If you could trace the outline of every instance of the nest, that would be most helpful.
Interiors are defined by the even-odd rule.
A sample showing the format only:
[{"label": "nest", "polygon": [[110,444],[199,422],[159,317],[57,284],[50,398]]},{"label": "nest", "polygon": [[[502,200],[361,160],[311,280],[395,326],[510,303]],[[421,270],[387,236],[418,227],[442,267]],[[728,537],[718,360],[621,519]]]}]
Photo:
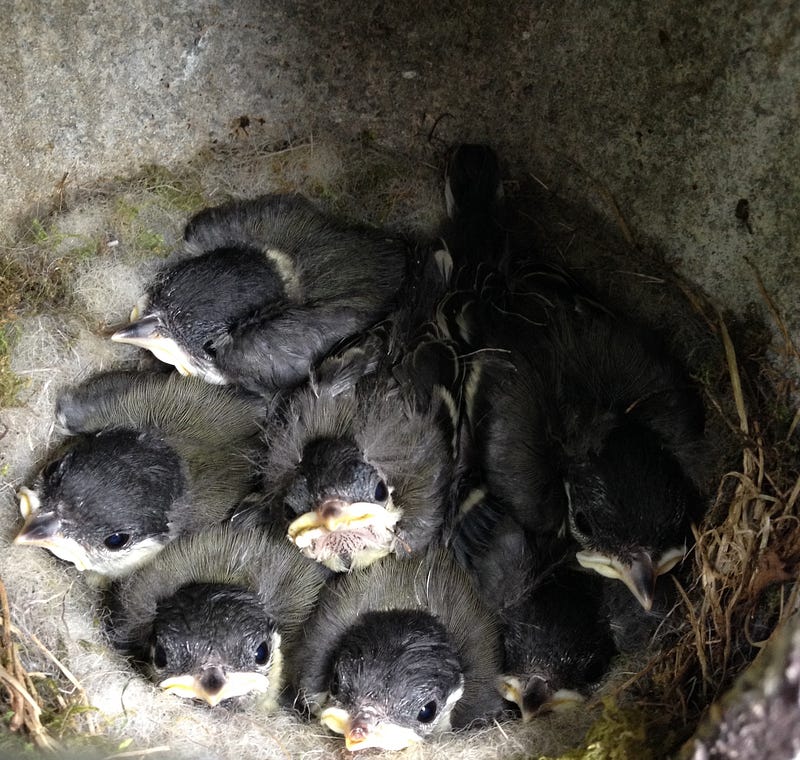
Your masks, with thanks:
[{"label": "nest", "polygon": [[[538,241],[603,286],[602,270],[629,273],[649,294],[623,307],[647,314],[654,287],[676,326],[693,325],[684,353],[705,391],[711,426],[718,430],[719,452],[715,494],[704,522],[695,529],[696,543],[678,584],[680,599],[653,653],[617,669],[587,714],[594,721],[580,747],[561,756],[586,759],[669,756],[692,735],[710,705],[722,695],[797,607],[800,554],[797,381],[800,358],[776,306],[762,286],[763,306],[772,326],[754,317],[744,321],[722,314],[710,299],[638,249],[610,193],[604,191],[615,226],[598,245],[597,220],[565,207],[534,182]],[[3,541],[9,541],[14,520],[13,492],[27,479],[52,437],[52,401],[55,388],[110,365],[135,363],[135,354],[108,347],[103,327],[123,320],[154,266],[173,248],[188,214],[206,205],[265,192],[301,191],[341,215],[428,236],[443,214],[437,161],[421,162],[362,143],[323,146],[310,141],[287,146],[219,145],[179,168],[145,167],[139,175],[79,189],[64,178],[49,201],[30,212],[6,247],[0,275],[0,406],[3,410]],[[0,700],[8,731],[0,736],[0,748],[34,747],[45,752],[78,746],[103,756],[134,757],[163,754],[171,749],[126,735],[125,722],[98,709],[94,691],[73,674],[74,644],[51,632],[38,636],[32,615],[63,616],[72,637],[86,625],[83,657],[99,657],[95,619],[70,619],[64,588],[92,609],[98,594],[73,573],[40,583],[37,593],[52,601],[35,612],[25,606],[32,593],[22,587],[40,582],[11,572],[7,562],[0,585]],[[553,718],[546,730],[562,734],[561,741],[530,741],[529,734],[508,724],[494,727],[488,740],[479,732],[462,738],[459,753],[483,757],[489,741],[495,756],[535,756],[568,746],[576,725],[574,718]],[[296,734],[278,720],[267,729],[271,743],[259,756],[297,756]],[[312,732],[306,756],[325,755],[333,745]],[[449,744],[428,748],[426,757],[451,757]],[[509,183],[509,191],[525,204],[525,182]],[[604,264],[612,249],[625,266]],[[134,682],[131,691],[148,687]]]}]

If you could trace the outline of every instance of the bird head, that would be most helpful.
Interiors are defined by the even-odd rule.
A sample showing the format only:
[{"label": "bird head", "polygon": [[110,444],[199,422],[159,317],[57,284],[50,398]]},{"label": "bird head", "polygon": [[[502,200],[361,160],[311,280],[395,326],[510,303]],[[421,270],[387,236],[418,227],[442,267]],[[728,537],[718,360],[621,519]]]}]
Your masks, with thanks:
[{"label": "bird head", "polygon": [[498,680],[498,687],[503,698],[517,705],[525,722],[542,713],[568,709],[581,703],[606,672],[616,652],[613,639],[604,614],[603,581],[594,574],[568,565],[554,567],[517,602],[502,611],[503,630],[504,674]]},{"label": "bird head", "polygon": [[338,572],[365,567],[393,550],[396,539],[394,529],[402,514],[392,500],[393,489],[375,466],[366,461],[361,451],[351,439],[326,437],[310,441],[304,448],[301,461],[285,492],[285,504],[289,517],[288,536],[305,555]]},{"label": "bird head", "polygon": [[344,735],[347,748],[352,751],[370,748],[400,750],[423,741],[427,735],[450,729],[450,714],[464,691],[463,669],[443,625],[427,611],[391,610],[365,613],[343,635],[331,657],[328,688],[329,704],[320,714],[321,723],[336,733]]},{"label": "bird head", "polygon": [[183,375],[198,376],[210,383],[223,384],[229,382],[218,360],[218,351],[225,343],[231,330],[265,303],[281,301],[284,289],[274,275],[274,267],[260,251],[245,247],[227,247],[180,261],[158,274],[140,303],[131,311],[130,324],[112,334],[112,341],[132,344],[148,350],[159,360],[174,366]]},{"label": "bird head", "polygon": [[611,431],[600,447],[570,465],[565,481],[568,504],[568,522],[571,533],[583,548],[577,554],[578,562],[604,576],[621,580],[645,609],[651,609],[656,578],[672,569],[685,556],[690,532],[690,521],[699,498],[694,486],[675,457],[663,446],[655,433],[634,425],[626,425]]},{"label": "bird head", "polygon": [[182,496],[185,488],[180,459],[168,444],[154,436],[134,431],[114,430],[79,437],[64,455],[43,468],[37,490],[22,488],[19,494],[20,510],[25,521],[14,541],[18,545],[40,546],[74,565],[81,571],[91,571],[110,578],[123,576],[147,561],[170,540],[169,510]]},{"label": "bird head", "polygon": [[241,588],[216,584],[197,583],[182,587],[174,594],[158,603],[148,650],[144,654],[146,671],[163,691],[185,698],[202,701],[212,707],[228,700],[237,700],[251,693],[259,694],[265,699],[274,700],[282,684],[281,636],[257,595]]}]

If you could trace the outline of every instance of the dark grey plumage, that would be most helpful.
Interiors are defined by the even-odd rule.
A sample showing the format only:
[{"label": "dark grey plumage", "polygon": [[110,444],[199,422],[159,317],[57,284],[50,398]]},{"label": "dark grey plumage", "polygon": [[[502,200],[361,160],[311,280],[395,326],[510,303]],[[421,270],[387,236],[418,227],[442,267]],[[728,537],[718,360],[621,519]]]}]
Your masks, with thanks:
[{"label": "dark grey plumage", "polygon": [[116,372],[100,375],[59,395],[56,411],[57,421],[70,436],[39,474],[33,490],[25,488],[20,492],[20,506],[26,521],[15,543],[44,547],[78,567],[112,578],[124,575],[156,554],[168,541],[225,519],[229,511],[254,488],[252,457],[259,444],[260,420],[264,415],[264,401],[239,396],[227,388],[213,387],[199,380],[171,374]]},{"label": "dark grey plumage", "polygon": [[291,658],[304,622],[311,613],[324,582],[323,568],[297,554],[282,536],[263,531],[238,531],[225,524],[176,540],[147,565],[120,583],[115,589],[109,626],[111,641],[142,664],[147,675],[163,689],[183,697],[202,700],[212,706],[256,691],[262,704],[272,707],[291,673]]},{"label": "dark grey plumage", "polygon": [[337,572],[361,568],[387,554],[402,556],[419,553],[439,538],[447,508],[454,461],[458,386],[461,368],[453,347],[437,338],[433,326],[426,321],[446,275],[441,256],[433,255],[420,265],[424,271],[413,288],[404,292],[404,305],[383,322],[327,357],[315,369],[310,382],[294,391],[266,427],[267,448],[262,471],[266,500],[272,512],[264,518],[286,526],[290,539],[307,555]]},{"label": "dark grey plumage", "polygon": [[573,555],[575,545],[569,539],[528,532],[488,497],[476,500],[466,512],[460,514],[451,542],[455,556],[469,572],[486,603],[499,617],[503,652],[502,676],[498,680],[498,688],[505,699],[516,704],[526,721],[543,712],[562,709],[580,703],[605,674],[617,652],[607,617],[609,606],[603,593],[604,579],[575,565]]},{"label": "dark grey plumage", "polygon": [[474,592],[468,577],[445,552],[437,551],[417,559],[386,558],[367,569],[337,578],[321,598],[319,607],[307,629],[299,667],[300,701],[328,727],[344,736],[350,750],[367,748],[400,749],[451,728],[462,728],[498,714],[502,704],[494,685],[500,666],[496,621]]},{"label": "dark grey plumage", "polygon": [[518,323],[513,330],[517,343],[502,339],[510,353],[500,361],[488,359],[482,363],[480,380],[470,401],[470,417],[489,489],[528,530],[557,533],[565,524],[581,546],[578,560],[600,573],[622,579],[645,608],[651,604],[655,578],[681,560],[691,540],[690,525],[704,509],[700,488],[703,475],[703,407],[699,395],[677,363],[658,347],[653,336],[598,313],[578,314],[555,310],[548,325],[527,330]]},{"label": "dark grey plumage", "polygon": [[[682,559],[690,539],[690,523],[704,511],[700,485],[703,478],[703,406],[698,390],[653,333],[614,316],[591,300],[566,271],[534,261],[525,262],[520,252],[498,252],[498,244],[472,251],[467,236],[455,234],[453,256],[475,279],[471,292],[463,293],[450,320],[452,333],[461,336],[464,354],[473,353],[466,382],[465,404],[468,438],[477,449],[473,454],[489,492],[528,530],[556,535],[566,526],[580,544],[579,561],[603,574],[622,579],[645,608],[651,606],[655,578]],[[498,202],[488,183],[480,197],[467,185],[462,203],[457,197],[452,207],[484,208],[482,215],[492,223]],[[475,147],[466,154],[471,166],[479,161],[480,153]],[[455,216],[452,225],[470,229]],[[488,261],[489,276],[481,274]]]},{"label": "dark grey plumage", "polygon": [[141,345],[185,374],[196,375],[212,383],[234,383],[255,392],[296,385],[306,378],[312,365],[340,341],[372,325],[391,309],[405,276],[409,251],[405,242],[382,231],[343,225],[328,217],[301,196],[271,195],[252,200],[235,202],[201,212],[190,220],[185,230],[185,258],[163,269],[149,286],[143,304],[133,311],[132,324],[114,334],[113,340]]}]

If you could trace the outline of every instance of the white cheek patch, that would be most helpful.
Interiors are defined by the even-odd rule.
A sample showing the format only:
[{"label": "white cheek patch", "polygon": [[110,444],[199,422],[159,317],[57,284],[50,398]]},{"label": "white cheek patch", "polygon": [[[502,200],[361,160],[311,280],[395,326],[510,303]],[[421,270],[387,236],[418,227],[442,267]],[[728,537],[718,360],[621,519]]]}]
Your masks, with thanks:
[{"label": "white cheek patch", "polygon": [[449,694],[441,711],[439,719],[435,726],[435,732],[444,732],[451,730],[451,714],[454,707],[464,694],[464,680],[461,676],[459,686]]},{"label": "white cheek patch", "polygon": [[92,570],[92,559],[88,554],[84,546],[74,540],[58,533],[45,539],[14,541],[20,544],[40,547],[46,549],[59,558],[72,564],[81,572]]},{"label": "white cheek patch", "polygon": [[110,552],[105,549],[98,555],[90,556],[90,566],[86,568],[109,578],[118,578],[129,574],[148,562],[165,547],[164,539],[148,538],[134,544],[130,549],[124,549],[119,552]]}]

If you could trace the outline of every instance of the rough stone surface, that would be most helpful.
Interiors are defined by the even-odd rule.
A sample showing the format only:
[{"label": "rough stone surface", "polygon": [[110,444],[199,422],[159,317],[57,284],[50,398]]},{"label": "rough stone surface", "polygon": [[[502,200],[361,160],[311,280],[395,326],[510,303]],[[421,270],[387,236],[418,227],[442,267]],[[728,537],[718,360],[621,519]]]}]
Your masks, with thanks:
[{"label": "rough stone surface", "polygon": [[649,252],[658,253],[736,312],[760,298],[748,260],[752,261],[796,330],[800,219],[800,145],[797,128],[800,80],[800,6],[788,0],[767,3],[673,0],[667,2],[423,3],[416,0],[371,3],[280,0],[245,2],[135,0],[124,5],[87,0],[45,4],[18,0],[7,5],[0,37],[0,109],[6,134],[0,149],[3,170],[0,217],[5,223],[50,196],[66,171],[74,184],[130,172],[143,162],[180,163],[211,142],[256,138],[273,144],[323,134],[349,140],[360,134],[424,161],[430,157],[428,134],[436,119],[445,115],[435,134],[445,140],[486,140],[500,147],[513,174],[532,173],[551,190],[603,214],[615,224],[622,218],[635,241]]},{"label": "rough stone surface", "polygon": [[[798,342],[800,262],[796,240],[800,238],[800,5],[791,0],[712,2],[620,0],[486,3],[375,2],[290,0],[133,0],[125,4],[88,0],[5,0],[0,28],[0,253],[31,221],[59,206],[65,174],[67,191],[86,190],[82,201],[60,220],[70,246],[70,226],[106,236],[105,269],[79,271],[80,298],[97,324],[125,317],[144,272],[125,258],[136,230],[139,248],[170,248],[185,221],[143,204],[135,221],[125,221],[125,203],[114,210],[122,231],[91,220],[105,218],[91,203],[93,187],[106,203],[147,163],[182,168],[213,160],[221,193],[248,193],[248,155],[313,141],[346,148],[317,151],[315,160],[352,160],[361,144],[402,157],[417,175],[426,174],[415,205],[435,205],[430,220],[442,211],[431,193],[443,144],[469,139],[496,145],[510,174],[548,199],[563,198],[569,225],[549,215],[558,237],[557,253],[589,271],[617,240],[639,248],[629,266],[619,265],[608,288],[647,303],[654,321],[665,297],[651,276],[664,260],[739,316],[764,303],[749,262],[757,268]],[[91,354],[94,369],[119,361],[119,353],[80,322],[44,315],[25,322],[11,368],[28,381],[27,410],[3,410],[0,498],[0,577],[17,579],[9,588],[21,627],[60,645],[64,631],[47,613],[52,599],[61,599],[63,574],[47,556],[24,556],[32,571],[23,574],[19,548],[5,545],[17,521],[13,494],[53,433],[51,413],[54,388],[87,370],[77,357]],[[326,756],[340,745],[313,729],[268,722],[278,739],[253,752],[263,733],[236,716],[237,746],[222,746],[213,727],[204,735],[207,714],[185,714],[126,675],[116,662],[98,668],[78,645],[97,636],[85,616],[93,600],[65,601],[69,652],[95,697],[117,712],[126,693],[153,709],[123,716],[112,736],[153,723],[151,741],[176,744],[177,723],[209,757],[240,757],[244,746],[252,757]],[[579,738],[590,715],[559,716],[554,726],[498,727],[419,751],[414,757],[486,757],[558,752]],[[72,596],[89,593],[78,583],[70,584]],[[274,187],[262,178],[252,190]],[[236,168],[225,176],[225,160]]]}]

